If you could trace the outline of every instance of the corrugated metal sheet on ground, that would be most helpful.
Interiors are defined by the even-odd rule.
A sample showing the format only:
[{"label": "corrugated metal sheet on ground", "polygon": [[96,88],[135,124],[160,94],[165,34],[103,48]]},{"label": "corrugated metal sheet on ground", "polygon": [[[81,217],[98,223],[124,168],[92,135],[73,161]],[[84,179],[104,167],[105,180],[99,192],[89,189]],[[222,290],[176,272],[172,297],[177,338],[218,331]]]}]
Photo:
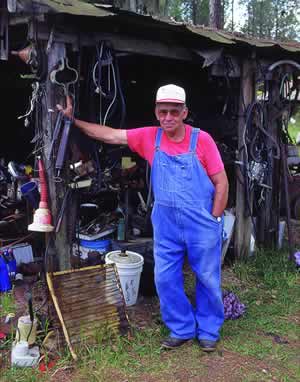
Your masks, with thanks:
[{"label": "corrugated metal sheet on ground", "polygon": [[113,265],[99,265],[80,269],[53,273],[47,275],[47,280],[53,301],[55,297],[60,308],[55,307],[58,316],[60,310],[71,344],[86,341],[90,343],[96,342],[98,337],[104,334],[123,334],[127,332],[129,325],[123,296],[120,283],[115,269]]}]

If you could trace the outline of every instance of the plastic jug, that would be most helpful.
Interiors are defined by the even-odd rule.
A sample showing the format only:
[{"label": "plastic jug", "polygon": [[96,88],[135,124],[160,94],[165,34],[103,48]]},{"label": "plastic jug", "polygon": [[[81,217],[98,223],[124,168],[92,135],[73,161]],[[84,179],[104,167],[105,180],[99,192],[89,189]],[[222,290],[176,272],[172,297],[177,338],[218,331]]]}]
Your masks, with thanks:
[{"label": "plastic jug", "polygon": [[8,270],[8,264],[4,256],[2,251],[0,254],[0,292],[6,292],[11,290],[11,283]]},{"label": "plastic jug", "polygon": [[8,270],[9,275],[11,280],[16,278],[15,277],[17,268],[16,260],[13,253],[13,249],[12,248],[8,248],[10,249],[5,250],[3,254],[5,260],[7,264]]}]

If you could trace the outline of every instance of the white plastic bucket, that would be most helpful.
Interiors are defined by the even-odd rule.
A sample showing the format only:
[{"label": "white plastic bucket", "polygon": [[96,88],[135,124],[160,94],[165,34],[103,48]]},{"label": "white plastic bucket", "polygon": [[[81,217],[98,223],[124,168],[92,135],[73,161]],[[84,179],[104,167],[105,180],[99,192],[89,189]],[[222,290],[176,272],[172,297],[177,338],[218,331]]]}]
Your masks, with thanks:
[{"label": "white plastic bucket", "polygon": [[126,251],[127,257],[120,256],[122,252],[119,250],[113,251],[106,254],[105,261],[108,264],[115,264],[117,269],[123,293],[126,305],[130,306],[135,304],[137,300],[139,288],[140,281],[140,277],[143,269],[144,260],[143,256],[135,252],[130,251]]}]

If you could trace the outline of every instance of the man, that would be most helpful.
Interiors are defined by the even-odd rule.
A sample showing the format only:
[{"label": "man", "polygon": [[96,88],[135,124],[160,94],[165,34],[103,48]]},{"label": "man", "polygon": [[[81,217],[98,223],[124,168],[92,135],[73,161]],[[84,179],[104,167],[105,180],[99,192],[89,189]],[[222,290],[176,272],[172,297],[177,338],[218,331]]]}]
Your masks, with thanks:
[{"label": "man", "polygon": [[[74,124],[90,137],[111,144],[127,145],[151,164],[152,170],[151,174],[154,199],[152,218],[154,237],[155,283],[160,302],[160,307],[163,320],[170,331],[170,336],[161,343],[164,348],[173,349],[196,337],[199,341],[200,347],[205,351],[214,351],[219,338],[219,332],[224,320],[221,286],[221,250],[222,216],[227,203],[228,191],[228,182],[222,161],[216,145],[210,135],[183,123],[188,114],[184,89],[172,84],[160,87],[157,91],[155,113],[160,125],[128,130],[115,129],[74,119]],[[184,292],[183,267],[185,254],[196,277],[196,306],[194,309]],[[69,98],[65,109],[58,105],[65,115],[72,117],[72,106]]]}]

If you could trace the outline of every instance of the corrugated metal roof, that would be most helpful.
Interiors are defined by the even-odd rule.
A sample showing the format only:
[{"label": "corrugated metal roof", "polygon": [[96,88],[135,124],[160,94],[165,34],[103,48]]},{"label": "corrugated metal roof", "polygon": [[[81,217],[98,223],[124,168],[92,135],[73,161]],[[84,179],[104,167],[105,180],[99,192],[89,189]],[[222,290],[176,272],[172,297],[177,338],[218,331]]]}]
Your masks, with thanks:
[{"label": "corrugated metal roof", "polygon": [[272,40],[261,39],[248,37],[239,33],[235,33],[231,34],[227,32],[222,31],[218,31],[214,33],[216,33],[225,37],[237,43],[242,42],[240,43],[244,43],[261,48],[265,48],[277,46],[281,47],[283,49],[287,50],[291,52],[295,52],[300,51],[300,43],[294,41],[290,42],[283,42]]},{"label": "corrugated metal roof", "polygon": [[115,14],[106,9],[101,7],[98,7],[91,3],[86,2],[79,0],[34,0],[30,1],[22,0],[17,0],[17,11],[26,12],[32,12],[33,9],[35,12],[48,13],[62,13],[79,16],[89,16],[98,17],[111,16]]},{"label": "corrugated metal roof", "polygon": [[176,30],[184,32],[188,31],[195,35],[197,35],[222,45],[241,46],[251,46],[271,50],[275,48],[280,48],[291,53],[300,53],[300,42],[285,42],[261,39],[253,38],[248,37],[240,33],[229,33],[222,30],[218,30],[201,26],[194,26],[190,24],[181,23],[148,15],[140,15],[135,13],[114,8],[108,8],[104,4],[88,3],[81,0],[33,0],[29,2],[24,0],[17,0],[17,11],[26,12],[26,10],[31,11],[33,7],[43,13],[62,13],[79,16],[87,16],[98,17],[113,16],[124,19],[128,18],[128,22],[135,20],[139,22],[139,26],[143,23],[147,24],[148,28],[152,23],[153,28],[159,26],[165,29],[169,28],[173,31]]},{"label": "corrugated metal roof", "polygon": [[54,10],[59,13],[67,13],[73,15],[92,16],[97,17],[101,17],[113,15],[114,14],[105,9],[96,7],[96,6],[90,3],[85,2],[78,0],[38,0],[41,2],[46,4]]},{"label": "corrugated metal roof", "polygon": [[[262,39],[250,37],[238,32],[230,33],[223,30],[219,30],[207,27],[201,26],[195,26],[190,24],[178,23],[172,21],[160,20],[166,22],[170,25],[184,27],[191,32],[202,36],[208,38],[213,41],[219,43],[229,45],[239,44],[243,43],[260,48],[268,48],[277,46],[285,50],[292,52],[300,52],[300,43],[295,41],[284,42],[273,40]],[[159,20],[158,18],[155,19]]]}]

